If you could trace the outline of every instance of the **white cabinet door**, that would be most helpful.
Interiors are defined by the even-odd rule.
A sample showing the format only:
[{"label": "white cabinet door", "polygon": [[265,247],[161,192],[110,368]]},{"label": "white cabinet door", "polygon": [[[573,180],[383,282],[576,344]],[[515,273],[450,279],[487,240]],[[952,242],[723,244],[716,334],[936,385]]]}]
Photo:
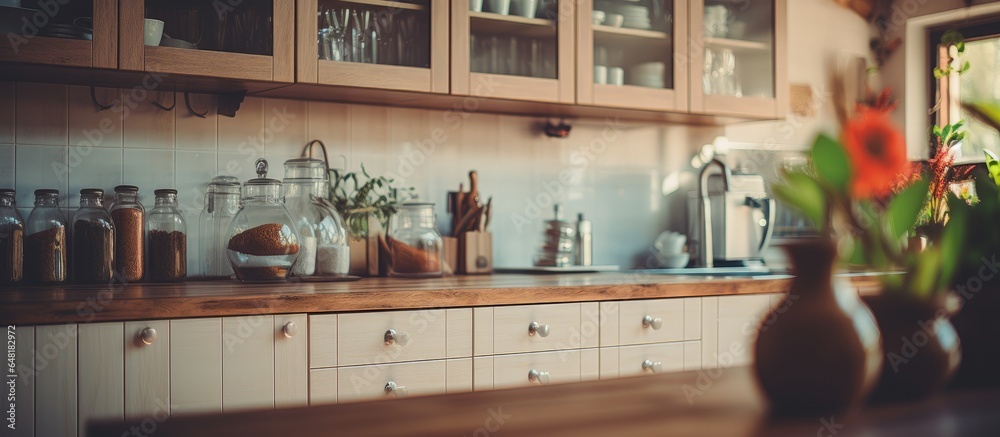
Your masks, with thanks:
[{"label": "white cabinet door", "polygon": [[619,362],[619,376],[625,376],[659,373],[679,372],[684,370],[684,343],[671,343],[620,347],[618,356]]},{"label": "white cabinet door", "polygon": [[222,413],[222,318],[216,318],[174,320],[170,321],[171,340],[170,357],[171,414],[178,414],[208,412]]},{"label": "white cabinet door", "polygon": [[274,317],[269,315],[229,317],[223,319],[223,411],[228,412],[257,408],[274,408]]},{"label": "white cabinet door", "polygon": [[79,435],[85,435],[87,422],[95,419],[106,420],[116,419],[123,420],[124,408],[124,346],[123,342],[124,324],[118,321],[117,323],[95,323],[79,325],[78,344],[79,348],[78,389]]},{"label": "white cabinet door", "polygon": [[337,361],[340,366],[347,366],[438,359],[447,358],[448,327],[445,310],[418,310],[414,311],[395,311],[343,314],[338,315],[338,352]]},{"label": "white cabinet door", "polygon": [[619,303],[620,314],[619,318],[620,340],[620,345],[645,344],[680,341],[684,339],[685,315],[685,299],[657,299],[651,300],[624,301]]},{"label": "white cabinet door", "polygon": [[62,324],[36,327],[35,360],[36,383],[35,390],[35,432],[38,437],[55,437],[76,436],[79,425],[77,411],[77,361],[78,357],[77,324]]},{"label": "white cabinet door", "polygon": [[493,388],[498,389],[510,387],[527,386],[535,384],[550,384],[574,382],[580,381],[582,377],[582,355],[581,350],[567,350],[562,351],[496,356],[493,357]]},{"label": "white cabinet door", "polygon": [[[7,326],[8,346],[12,335],[15,346],[15,359],[16,378],[14,384],[16,398],[14,402],[16,414],[14,429],[6,428],[5,430],[11,437],[29,437],[35,435],[34,417],[35,409],[35,389],[34,362],[35,338],[36,328],[31,326]],[[3,425],[11,425],[8,421]]]},{"label": "white cabinet door", "polygon": [[771,295],[767,294],[757,295],[723,296],[718,298],[718,336],[717,363],[722,366],[736,366],[749,365],[752,361],[754,342],[759,324],[770,308],[771,304]]},{"label": "white cabinet door", "polygon": [[296,314],[292,315],[274,315],[274,402],[276,407],[291,407],[308,405],[309,381],[308,349],[309,341],[308,321],[306,314]]},{"label": "white cabinet door", "polygon": [[446,393],[446,376],[447,364],[444,360],[348,367],[338,368],[338,394],[337,399],[339,403],[364,400],[439,394]]},{"label": "white cabinet door", "polygon": [[125,418],[166,418],[170,412],[170,362],[169,358],[170,346],[169,321],[135,321],[124,323],[124,337],[123,337],[125,364]]},{"label": "white cabinet door", "polygon": [[[493,314],[493,326],[494,334],[493,345],[494,353],[501,354],[581,348],[585,342],[585,336],[581,329],[581,303],[563,304],[531,305],[501,307],[495,307]],[[592,333],[596,341],[597,332]]]},{"label": "white cabinet door", "polygon": [[338,368],[324,368],[320,369],[309,370],[309,383],[310,387],[309,392],[309,401],[310,405],[334,404],[337,403],[338,389]]}]

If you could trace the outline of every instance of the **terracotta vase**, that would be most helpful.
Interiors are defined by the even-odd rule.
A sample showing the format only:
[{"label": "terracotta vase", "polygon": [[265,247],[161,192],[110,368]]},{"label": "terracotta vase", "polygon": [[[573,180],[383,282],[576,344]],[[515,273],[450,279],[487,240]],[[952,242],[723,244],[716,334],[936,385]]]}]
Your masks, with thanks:
[{"label": "terracotta vase", "polygon": [[840,411],[864,399],[873,387],[881,371],[882,357],[879,332],[873,315],[860,299],[856,290],[843,280],[834,280],[832,273],[837,252],[833,242],[818,239],[785,246],[795,277],[786,296],[761,323],[755,348],[754,369],[761,388],[770,401],[772,409],[779,414],[820,414]]},{"label": "terracotta vase", "polygon": [[955,387],[993,387],[1000,386],[1000,288],[995,285],[986,288],[967,286],[956,293],[963,300],[961,309],[951,318],[962,344],[962,361],[952,383]]},{"label": "terracotta vase", "polygon": [[943,388],[954,374],[962,358],[962,353],[958,335],[950,320],[944,299],[922,300],[884,294],[877,296],[866,296],[864,299],[874,313],[881,332],[884,355],[884,365],[881,377],[872,396],[872,400],[883,401],[918,399],[929,395]]}]

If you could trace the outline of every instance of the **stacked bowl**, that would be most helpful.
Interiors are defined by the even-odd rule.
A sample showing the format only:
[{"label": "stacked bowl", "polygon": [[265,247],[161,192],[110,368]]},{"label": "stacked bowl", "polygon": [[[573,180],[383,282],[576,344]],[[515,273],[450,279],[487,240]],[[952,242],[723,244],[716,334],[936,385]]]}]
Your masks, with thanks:
[{"label": "stacked bowl", "polygon": [[636,29],[652,29],[652,21],[649,7],[633,4],[627,4],[603,2],[595,3],[595,9],[602,10],[609,14],[621,14],[624,18],[622,27]]},{"label": "stacked bowl", "polygon": [[664,62],[647,62],[634,65],[629,71],[628,84],[631,85],[653,88],[665,88],[665,70],[666,66]]}]

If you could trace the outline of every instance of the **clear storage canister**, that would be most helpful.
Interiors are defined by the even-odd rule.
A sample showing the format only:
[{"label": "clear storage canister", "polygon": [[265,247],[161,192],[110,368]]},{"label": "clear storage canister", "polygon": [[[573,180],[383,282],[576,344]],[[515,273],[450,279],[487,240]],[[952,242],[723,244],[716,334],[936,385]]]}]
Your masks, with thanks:
[{"label": "clear storage canister", "polygon": [[300,253],[292,272],[292,276],[346,276],[350,266],[350,255],[343,220],[338,212],[324,201],[329,192],[329,178],[324,161],[308,158],[289,159],[285,164],[285,177],[282,182],[285,205],[292,219],[300,238]]},{"label": "clear storage canister", "polygon": [[442,276],[443,240],[435,225],[434,203],[408,203],[401,206],[393,220],[393,224],[388,241],[391,254],[389,265],[389,272],[390,276],[409,277],[437,277]]},{"label": "clear storage canister", "polygon": [[115,188],[115,199],[109,210],[115,229],[115,255],[116,273],[120,281],[128,283],[142,280],[144,276],[145,228],[145,210],[139,201],[138,187],[130,185],[120,185]]},{"label": "clear storage canister", "polygon": [[100,189],[89,188],[80,190],[81,197],[80,207],[73,216],[72,241],[71,248],[72,252],[71,261],[74,281],[78,283],[110,283],[114,276],[115,264],[115,231],[111,217],[105,209],[103,199],[104,191]]},{"label": "clear storage canister", "polygon": [[52,189],[40,189],[35,191],[35,205],[27,220],[24,244],[25,259],[24,264],[24,280],[34,283],[52,284],[65,282],[68,274],[67,263],[67,244],[66,219],[58,205],[59,191]]},{"label": "clear storage canister", "polygon": [[240,207],[240,184],[237,178],[230,176],[219,176],[214,178],[208,186],[205,199],[205,206],[200,216],[200,228],[199,243],[202,256],[202,265],[205,276],[210,278],[231,277],[233,272],[227,253],[227,233],[232,222]]},{"label": "clear storage canister", "polygon": [[300,248],[299,241],[293,222],[281,199],[281,181],[267,178],[267,162],[259,158],[256,164],[258,177],[244,183],[241,201],[241,208],[234,218],[227,234],[227,252],[235,274],[242,281],[283,281],[287,278],[296,261]]},{"label": "clear storage canister", "polygon": [[170,282],[183,280],[187,274],[187,256],[186,223],[178,206],[177,191],[173,189],[154,190],[155,198],[155,206],[149,213],[147,221],[148,263],[147,272],[150,280],[156,282]]},{"label": "clear storage canister", "polygon": [[23,279],[23,258],[24,222],[16,207],[15,196],[15,191],[11,189],[0,189],[0,284],[7,285],[18,283]]}]

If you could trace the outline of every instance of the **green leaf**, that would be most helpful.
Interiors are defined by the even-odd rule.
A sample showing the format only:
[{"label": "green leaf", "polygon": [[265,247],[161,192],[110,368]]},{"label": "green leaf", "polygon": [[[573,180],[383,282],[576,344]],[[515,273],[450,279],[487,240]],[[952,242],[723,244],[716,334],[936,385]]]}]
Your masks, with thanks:
[{"label": "green leaf", "polygon": [[933,70],[933,74],[936,79],[940,79],[946,76],[947,74],[945,71],[940,68],[936,67]]},{"label": "green leaf", "polygon": [[942,130],[940,126],[936,125],[935,124],[932,128],[932,134],[936,137],[941,137],[942,135]]},{"label": "green leaf", "polygon": [[894,241],[900,239],[913,227],[917,220],[919,213],[924,207],[928,196],[929,182],[926,178],[916,182],[896,195],[886,208],[885,219],[888,224],[888,236]]},{"label": "green leaf", "polygon": [[967,72],[970,69],[971,65],[969,61],[965,61],[963,65],[959,71],[960,74]]},{"label": "green leaf", "polygon": [[986,165],[990,175],[996,184],[1000,185],[1000,161],[995,153],[989,150],[983,149],[986,157]]},{"label": "green leaf", "polygon": [[827,200],[824,191],[813,178],[802,172],[794,171],[785,173],[783,183],[772,185],[772,190],[777,198],[787,205],[799,211],[819,228],[824,228],[826,224],[827,210]]},{"label": "green leaf", "polygon": [[995,130],[1000,131],[1000,103],[990,102],[962,102],[962,108],[976,119],[990,126]]},{"label": "green leaf", "polygon": [[818,176],[829,183],[838,193],[846,193],[851,174],[851,166],[846,152],[841,144],[828,136],[822,134],[817,137],[811,152],[812,161]]},{"label": "green leaf", "polygon": [[965,43],[961,41],[960,41],[955,44],[957,50],[959,54],[963,53],[965,50]]}]

